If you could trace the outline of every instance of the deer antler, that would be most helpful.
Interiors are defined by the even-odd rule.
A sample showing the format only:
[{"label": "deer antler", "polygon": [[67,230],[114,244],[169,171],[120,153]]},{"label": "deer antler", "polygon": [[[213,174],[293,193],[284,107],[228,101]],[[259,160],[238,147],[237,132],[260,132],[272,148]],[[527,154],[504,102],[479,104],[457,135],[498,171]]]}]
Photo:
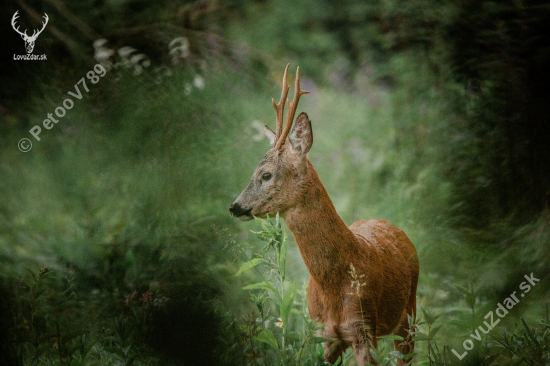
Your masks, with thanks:
[{"label": "deer antler", "polygon": [[48,22],[49,18],[47,14],[45,12],[45,16],[42,16],[45,18],[45,22],[42,22],[43,26],[41,30],[37,32],[37,30],[34,30],[33,34],[29,37],[26,33],[26,29],[24,32],[19,31],[19,26],[16,27],[16,20],[19,16],[17,11],[16,11],[12,18],[11,24],[14,30],[26,39],[32,40],[37,38],[39,34],[43,31]]},{"label": "deer antler", "polygon": [[[288,111],[287,112],[287,117],[284,131],[282,133],[278,139],[273,149],[280,150],[285,141],[287,136],[290,131],[294,118],[298,103],[301,95],[310,93],[308,91],[304,91],[300,90],[299,75],[299,66],[297,69],[295,83],[295,90],[293,100],[291,103],[287,98]],[[286,70],[285,72],[285,83],[286,81]],[[283,85],[283,95],[284,93],[284,83]],[[281,110],[281,119],[282,117],[282,108]]]},{"label": "deer antler", "polygon": [[18,15],[18,11],[16,11],[12,18],[11,24],[13,28],[16,32],[22,36],[26,36],[24,37],[28,38],[28,34],[27,36],[26,31],[24,32],[19,31],[19,27],[18,25],[16,29],[16,20],[19,16]]},{"label": "deer antler", "polygon": [[287,100],[287,97],[290,87],[287,82],[287,73],[289,66],[287,63],[284,74],[282,92],[280,100],[278,104],[275,104],[273,97],[272,102],[276,112],[276,135],[275,140],[276,142],[281,135],[283,127],[283,116],[285,100]]},{"label": "deer antler", "polygon": [[45,16],[42,16],[45,18],[45,22],[42,22],[43,26],[41,30],[37,32],[37,30],[34,30],[33,35],[29,38],[37,38],[39,34],[43,31],[48,22],[49,18],[47,14],[45,12]]}]

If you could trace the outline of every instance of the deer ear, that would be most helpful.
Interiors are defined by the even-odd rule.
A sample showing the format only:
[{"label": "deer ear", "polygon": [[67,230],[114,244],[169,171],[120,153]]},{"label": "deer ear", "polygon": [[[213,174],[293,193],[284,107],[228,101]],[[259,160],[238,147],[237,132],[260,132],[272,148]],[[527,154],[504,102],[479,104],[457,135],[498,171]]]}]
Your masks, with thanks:
[{"label": "deer ear", "polygon": [[270,143],[272,147],[274,146],[275,142],[276,135],[275,134],[267,125],[264,125],[264,132]]},{"label": "deer ear", "polygon": [[292,148],[293,152],[299,154],[303,157],[308,153],[312,145],[313,141],[313,136],[312,132],[311,123],[306,113],[302,112],[297,118],[289,134],[289,138]]}]

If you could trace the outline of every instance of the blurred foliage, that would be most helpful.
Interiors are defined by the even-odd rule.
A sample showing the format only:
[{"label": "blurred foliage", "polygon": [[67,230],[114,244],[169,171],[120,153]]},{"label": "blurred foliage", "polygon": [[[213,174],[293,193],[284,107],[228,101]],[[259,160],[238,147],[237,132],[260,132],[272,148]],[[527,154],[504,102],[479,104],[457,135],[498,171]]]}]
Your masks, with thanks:
[{"label": "blurred foliage", "polygon": [[[277,57],[300,59],[305,74],[327,79],[349,92],[359,89],[353,82],[366,67],[370,72],[369,77],[402,93],[405,100],[415,101],[413,111],[407,108],[397,109],[393,117],[398,133],[407,134],[419,143],[434,129],[441,128],[447,133],[439,142],[444,157],[446,178],[454,183],[451,201],[455,208],[452,214],[457,224],[483,230],[495,220],[511,216],[520,222],[530,219],[547,206],[550,182],[544,168],[550,164],[550,154],[546,143],[550,135],[548,124],[549,75],[547,66],[550,59],[550,40],[544,29],[550,16],[550,5],[539,1],[390,1],[301,2],[300,8],[289,0],[274,0],[264,3],[248,3],[244,25],[237,23],[233,26],[244,32],[247,41]],[[425,109],[433,107],[445,109],[446,120],[432,121]],[[441,98],[435,105],[422,103],[420,95],[432,92]],[[402,136],[397,136],[396,143],[402,142]],[[266,32],[252,32],[260,27]]]},{"label": "blurred foliage", "polygon": [[[439,330],[437,344],[418,342],[417,351],[444,365],[450,350],[440,344],[454,344],[458,334],[466,338],[485,313],[513,292],[525,274],[534,273],[542,281],[502,322],[519,330],[497,338],[508,354],[486,341],[464,360],[479,365],[497,352],[517,363],[513,355],[547,351],[547,337],[533,326],[542,301],[550,300],[546,287],[549,254],[550,128],[548,122],[550,42],[546,30],[550,15],[550,5],[536,0],[474,1],[387,0],[365,1],[213,0],[183,1],[101,0],[72,2],[57,0],[8,1],[0,17],[3,40],[0,95],[0,364],[245,364],[252,350],[266,352],[270,344],[253,339],[251,349],[240,337],[244,327],[253,332],[260,299],[251,303],[241,289],[252,278],[236,277],[235,253],[253,254],[259,239],[249,237],[250,224],[235,223],[226,210],[248,181],[249,176],[268,147],[261,125],[273,121],[270,99],[279,95],[283,65],[300,66],[303,88],[312,92],[299,105],[311,118],[316,140],[309,155],[345,223],[368,218],[385,218],[404,230],[417,246],[421,263],[419,304],[440,314],[450,323]],[[43,129],[38,142],[27,132],[58,107],[80,79],[98,63],[105,65],[107,72],[51,130]],[[15,10],[19,10],[21,28],[34,29],[45,11],[51,20],[37,41],[34,54],[47,54],[48,62],[15,61],[11,55],[24,53],[23,42],[9,24]],[[308,275],[295,244],[289,242],[285,278],[301,284]],[[14,147],[23,136],[32,139],[34,149],[24,154]],[[314,361],[317,351],[312,347],[303,357]],[[305,341],[312,325],[308,323],[301,331]]]}]

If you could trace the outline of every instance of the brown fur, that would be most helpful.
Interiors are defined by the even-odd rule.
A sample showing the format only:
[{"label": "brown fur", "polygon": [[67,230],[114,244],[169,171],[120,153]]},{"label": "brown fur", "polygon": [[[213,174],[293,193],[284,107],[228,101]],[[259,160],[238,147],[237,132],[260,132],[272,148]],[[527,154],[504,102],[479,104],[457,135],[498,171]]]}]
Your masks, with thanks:
[{"label": "brown fur", "polygon": [[[308,290],[308,308],[312,318],[327,326],[318,335],[336,339],[325,344],[325,360],[333,364],[345,349],[352,345],[358,364],[374,362],[368,349],[377,346],[377,337],[391,333],[407,337],[407,314],[416,314],[416,292],[419,270],[418,257],[414,246],[405,233],[384,220],[357,221],[348,228],[338,215],[312,164],[303,152],[309,150],[313,141],[299,141],[301,133],[312,136],[310,122],[303,112],[297,119],[293,132],[299,132],[284,143],[282,153],[271,149],[258,166],[249,184],[232,206],[251,210],[239,217],[243,220],[279,213],[293,234],[310,275]],[[360,303],[351,286],[350,263],[354,266],[358,275],[365,275],[361,280],[367,284],[361,288]],[[401,347],[399,341],[395,341],[395,348],[404,354],[412,352],[414,347]],[[262,175],[267,172],[273,177],[266,181],[262,180]],[[363,333],[363,321],[368,332]]]}]

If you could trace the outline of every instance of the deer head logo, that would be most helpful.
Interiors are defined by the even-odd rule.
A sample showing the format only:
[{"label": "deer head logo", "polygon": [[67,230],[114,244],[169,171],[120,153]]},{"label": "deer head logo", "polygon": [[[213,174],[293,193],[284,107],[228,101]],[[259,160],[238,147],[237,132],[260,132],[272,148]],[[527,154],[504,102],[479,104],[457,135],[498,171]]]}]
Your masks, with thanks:
[{"label": "deer head logo", "polygon": [[34,31],[31,37],[26,34],[26,30],[23,32],[19,31],[19,25],[16,29],[16,20],[19,16],[18,15],[18,10],[13,16],[11,23],[14,30],[21,35],[25,43],[25,47],[28,54],[32,53],[36,40],[38,36],[44,29],[47,24],[49,19],[46,13],[44,17],[46,21],[42,23],[43,25],[41,31],[34,30]]}]

